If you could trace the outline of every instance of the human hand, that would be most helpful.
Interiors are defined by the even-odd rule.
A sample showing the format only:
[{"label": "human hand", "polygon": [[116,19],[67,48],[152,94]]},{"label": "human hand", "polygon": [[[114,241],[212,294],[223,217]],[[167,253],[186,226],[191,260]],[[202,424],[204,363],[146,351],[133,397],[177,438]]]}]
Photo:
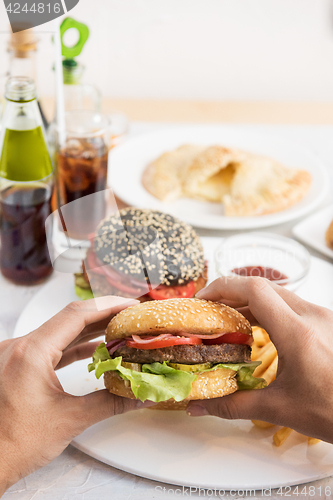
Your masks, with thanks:
[{"label": "human hand", "polygon": [[225,419],[254,419],[292,428],[301,433],[333,443],[333,312],[325,308],[307,302],[291,292],[265,279],[254,277],[218,278],[197,294],[198,298],[222,302],[239,310],[253,324],[259,324],[266,330],[277,349],[279,361],[276,380],[265,389],[250,391],[240,391],[222,398],[190,402],[187,411],[192,416],[214,415]]},{"label": "human hand", "polygon": [[[111,317],[123,309],[139,302],[118,297],[104,297],[80,302],[73,302],[35,331],[23,337],[0,342],[0,496],[10,486],[26,475],[45,465],[59,455],[74,437],[90,426],[109,417],[139,408],[146,407],[153,403],[122,398],[111,394],[106,389],[80,397],[72,396],[64,391],[55,373],[55,369],[92,355],[99,342],[87,342],[103,333]],[[98,310],[95,304],[98,300]]]}]

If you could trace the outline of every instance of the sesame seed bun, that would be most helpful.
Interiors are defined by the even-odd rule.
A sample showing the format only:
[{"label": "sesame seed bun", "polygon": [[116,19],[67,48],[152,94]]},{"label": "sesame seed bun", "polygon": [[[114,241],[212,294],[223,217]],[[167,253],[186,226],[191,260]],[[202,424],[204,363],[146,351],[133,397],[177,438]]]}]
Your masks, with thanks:
[{"label": "sesame seed bun", "polygon": [[[194,400],[215,398],[225,396],[237,391],[238,387],[235,377],[236,373],[234,370],[226,369],[217,369],[213,371],[198,373],[196,379],[192,384],[192,390],[188,397],[182,401],[178,402],[172,399],[165,401],[159,403],[150,409],[167,410],[185,410],[189,401]],[[106,388],[110,393],[131,399],[135,399],[129,383],[121,378],[116,372],[110,371],[104,373],[104,383]]]},{"label": "sesame seed bun", "polygon": [[181,298],[177,299],[169,299],[165,300],[144,302],[126,309],[117,314],[110,322],[106,331],[106,342],[116,339],[120,339],[134,335],[158,335],[165,333],[178,334],[184,332],[204,335],[208,335],[220,332],[238,332],[246,334],[252,337],[252,330],[248,321],[236,310],[222,304],[214,302],[192,298]]},{"label": "sesame seed bun", "polygon": [[205,266],[203,248],[199,237],[191,226],[168,214],[156,210],[142,209],[130,207],[116,212],[105,219],[98,226],[94,240],[94,251],[100,261],[109,266],[122,275],[129,276],[138,281],[145,281],[148,277],[151,284],[172,286],[183,285],[191,281],[197,281],[203,274]]},{"label": "sesame seed bun", "polygon": [[[127,308],[116,315],[109,323],[106,333],[106,341],[128,337],[132,335],[157,335],[164,333],[180,334],[183,332],[206,335],[222,332],[238,332],[246,334],[252,337],[252,330],[250,324],[238,311],[219,303],[192,298],[180,298],[146,302]],[[236,378],[236,371],[224,368],[203,372],[197,372],[196,379],[192,384],[192,390],[188,397],[179,403],[172,399],[159,403],[151,409],[170,410],[185,410],[189,401],[194,400],[215,398],[224,396],[235,392],[238,388]],[[115,371],[107,371],[104,375],[104,383],[109,392],[124,397],[135,399],[129,382],[124,380]]]}]

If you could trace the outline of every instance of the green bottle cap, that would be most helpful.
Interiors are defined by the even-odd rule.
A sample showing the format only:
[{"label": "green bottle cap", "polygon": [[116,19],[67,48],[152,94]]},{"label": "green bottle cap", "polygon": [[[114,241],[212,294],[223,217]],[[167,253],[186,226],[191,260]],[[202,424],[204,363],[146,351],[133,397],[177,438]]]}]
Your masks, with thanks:
[{"label": "green bottle cap", "polygon": [[77,60],[76,62],[74,59],[64,59],[63,62],[63,66],[67,68],[74,68],[78,66]]},{"label": "green bottle cap", "polygon": [[[65,18],[60,27],[61,40],[62,46],[62,55],[68,60],[72,59],[80,54],[89,36],[89,29],[87,25],[81,23],[70,17]],[[71,47],[66,46],[63,41],[63,38],[66,31],[72,28],[76,29],[79,33],[79,39],[77,43]]]},{"label": "green bottle cap", "polygon": [[84,66],[78,63],[73,59],[64,59],[62,65],[63,63],[63,83],[67,85],[75,85],[80,83],[82,75],[84,70]]}]

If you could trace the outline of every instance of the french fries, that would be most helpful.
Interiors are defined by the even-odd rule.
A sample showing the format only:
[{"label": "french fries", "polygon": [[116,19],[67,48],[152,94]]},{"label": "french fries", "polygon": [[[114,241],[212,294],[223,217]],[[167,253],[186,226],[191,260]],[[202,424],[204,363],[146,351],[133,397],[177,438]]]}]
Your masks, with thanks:
[{"label": "french fries", "polygon": [[252,353],[251,357],[252,361],[254,361],[258,359],[258,357],[260,354],[261,349],[257,346],[254,343],[252,346]]},{"label": "french fries", "polygon": [[[265,375],[267,370],[272,363],[273,363],[274,359],[277,359],[277,352],[275,346],[271,343],[273,342],[269,342],[265,347],[265,352],[259,354],[261,365],[260,365],[255,369],[254,374],[255,377],[261,377],[265,378]],[[268,346],[267,350],[266,346]]]},{"label": "french fries", "polygon": [[316,444],[320,442],[320,439],[309,437],[308,438],[308,444],[311,445]]},{"label": "french fries", "polygon": [[[278,357],[276,349],[265,330],[259,327],[253,327],[253,332],[254,342],[252,346],[252,361],[261,361],[261,365],[258,366],[254,372],[254,376],[257,377],[264,378],[268,385],[275,380],[278,366]],[[278,447],[283,444],[293,431],[290,428],[282,427],[276,431],[273,436],[273,443]],[[274,425],[260,420],[252,420],[252,423],[257,427],[263,429],[274,427]],[[315,438],[307,437],[309,446],[320,442],[320,440]]]},{"label": "french fries", "polygon": [[253,331],[254,343],[259,347],[264,347],[270,340],[268,335],[266,331],[263,329],[259,327],[253,327]]},{"label": "french fries", "polygon": [[275,380],[276,376],[277,369],[278,365],[278,359],[277,355],[276,355],[264,374],[262,375],[265,380],[266,380],[267,384],[269,384]]},{"label": "french fries", "polygon": [[292,432],[292,429],[291,429],[287,427],[283,427],[278,430],[278,432],[277,430],[273,436],[273,440],[274,444],[278,447],[282,445],[286,440]]},{"label": "french fries", "polygon": [[265,429],[269,428],[274,427],[274,424],[270,424],[270,423],[259,420],[252,420],[252,422],[256,427],[260,428]]},{"label": "french fries", "polygon": [[[261,346],[257,345],[255,339],[254,342],[252,346],[252,360],[257,360],[259,356],[261,361],[262,359],[262,358],[269,349],[270,349],[271,345],[273,345],[271,341],[269,341],[263,346]],[[257,353],[257,357],[254,352],[255,350]]]}]

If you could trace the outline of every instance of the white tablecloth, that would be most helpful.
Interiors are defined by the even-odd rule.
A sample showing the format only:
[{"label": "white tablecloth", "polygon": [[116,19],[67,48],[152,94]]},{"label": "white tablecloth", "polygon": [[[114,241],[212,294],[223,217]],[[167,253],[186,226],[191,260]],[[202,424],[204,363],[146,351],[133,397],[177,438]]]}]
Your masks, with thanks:
[{"label": "white tablecloth", "polygon": [[[199,498],[203,497],[218,498],[268,498],[279,499],[287,497],[306,499],[333,498],[333,476],[306,485],[306,489],[276,490],[263,492],[258,491],[255,496],[241,492],[197,491],[147,480],[115,469],[100,462],[69,446],[60,456],[49,465],[25,478],[8,490],[2,498],[6,499],[33,500],[78,499],[86,500],[133,499],[185,497]],[[333,176],[333,127],[327,126],[272,126],[262,125],[249,127],[269,129],[285,134],[315,151],[331,171]],[[20,312],[42,285],[33,287],[19,287],[9,283],[0,275],[0,341],[11,337]],[[170,126],[170,124],[135,123],[131,126],[130,136]],[[291,229],[298,220],[272,228],[265,228],[265,231],[271,231],[291,237]],[[201,229],[197,232],[203,236],[224,236],[234,233],[230,231],[214,231]],[[329,260],[317,252],[309,249],[312,255]],[[329,199],[323,205],[333,201]]]}]

